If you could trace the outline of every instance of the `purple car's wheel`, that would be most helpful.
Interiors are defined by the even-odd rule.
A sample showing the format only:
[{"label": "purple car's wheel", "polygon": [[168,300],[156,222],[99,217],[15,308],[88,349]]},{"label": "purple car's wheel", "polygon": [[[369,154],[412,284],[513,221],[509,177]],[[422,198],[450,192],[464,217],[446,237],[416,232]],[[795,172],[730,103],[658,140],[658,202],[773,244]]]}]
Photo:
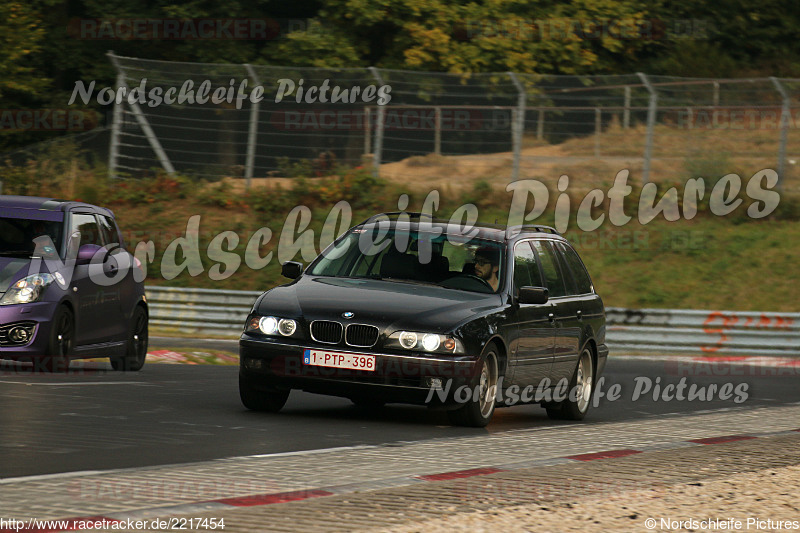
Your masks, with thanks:
[{"label": "purple car's wheel", "polygon": [[71,356],[74,344],[74,320],[72,312],[65,306],[59,306],[55,314],[53,320],[53,326],[43,367],[46,371],[59,373],[66,372],[69,368]]},{"label": "purple car's wheel", "polygon": [[131,323],[132,327],[127,342],[125,358],[111,358],[111,365],[114,370],[123,371],[139,371],[144,366],[147,353],[148,341],[148,321],[147,314],[141,306],[135,309]]}]

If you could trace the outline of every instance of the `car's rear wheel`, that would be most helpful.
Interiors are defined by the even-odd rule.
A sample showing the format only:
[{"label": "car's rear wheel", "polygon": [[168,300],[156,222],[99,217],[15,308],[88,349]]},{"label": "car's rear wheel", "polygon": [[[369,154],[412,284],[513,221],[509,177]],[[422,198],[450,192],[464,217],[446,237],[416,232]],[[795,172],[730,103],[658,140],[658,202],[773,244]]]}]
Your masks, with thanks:
[{"label": "car's rear wheel", "polygon": [[248,380],[240,375],[239,380],[239,384],[240,398],[243,404],[247,409],[264,412],[277,412],[282,409],[289,397],[290,390],[267,389],[263,390],[257,389],[248,383]]},{"label": "car's rear wheel", "polygon": [[137,371],[141,370],[145,363],[148,345],[148,319],[145,311],[142,307],[137,306],[133,314],[131,325],[131,330],[127,341],[125,357],[119,358],[111,358],[110,361],[113,369],[119,371]]},{"label": "car's rear wheel", "polygon": [[578,421],[584,418],[590,407],[594,384],[595,370],[591,349],[587,346],[581,354],[569,388],[569,397],[556,406],[546,407],[549,418],[557,420],[571,420]]},{"label": "car's rear wheel", "polygon": [[74,345],[74,335],[75,325],[73,313],[68,307],[61,305],[57,310],[53,319],[53,326],[43,367],[47,372],[62,373],[68,371],[70,363],[70,357],[72,353]]},{"label": "car's rear wheel", "polygon": [[495,410],[496,394],[499,372],[497,349],[494,344],[490,344],[481,358],[479,371],[471,384],[469,398],[463,406],[455,410],[448,411],[448,416],[451,422],[456,425],[474,427],[483,427],[488,424]]}]

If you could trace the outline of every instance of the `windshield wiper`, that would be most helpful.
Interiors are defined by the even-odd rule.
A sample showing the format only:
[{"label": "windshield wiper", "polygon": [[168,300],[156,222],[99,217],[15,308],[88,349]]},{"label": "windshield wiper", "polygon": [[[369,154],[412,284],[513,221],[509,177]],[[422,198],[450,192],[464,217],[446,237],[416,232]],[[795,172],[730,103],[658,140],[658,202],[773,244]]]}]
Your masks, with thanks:
[{"label": "windshield wiper", "polygon": [[31,256],[33,252],[29,250],[7,250],[3,251],[0,251],[0,256]]}]

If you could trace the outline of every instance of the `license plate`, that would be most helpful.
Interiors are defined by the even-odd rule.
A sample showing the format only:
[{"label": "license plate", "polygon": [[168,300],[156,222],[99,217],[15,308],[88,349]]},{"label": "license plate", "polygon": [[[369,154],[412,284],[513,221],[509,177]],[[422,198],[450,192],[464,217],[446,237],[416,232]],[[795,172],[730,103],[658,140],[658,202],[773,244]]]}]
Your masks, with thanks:
[{"label": "license plate", "polygon": [[369,355],[332,352],[327,351],[306,349],[304,352],[304,364],[309,365],[328,367],[346,369],[371,371],[375,371],[375,356]]}]

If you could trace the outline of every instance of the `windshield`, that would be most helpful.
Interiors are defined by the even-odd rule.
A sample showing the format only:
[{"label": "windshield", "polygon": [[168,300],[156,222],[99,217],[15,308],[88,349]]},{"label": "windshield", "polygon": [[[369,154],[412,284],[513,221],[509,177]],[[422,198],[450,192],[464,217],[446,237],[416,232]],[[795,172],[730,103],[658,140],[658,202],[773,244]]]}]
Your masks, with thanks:
[{"label": "windshield", "polygon": [[[33,255],[36,247],[34,240],[38,237],[49,237],[51,243],[46,243],[43,247],[42,252],[48,255],[60,253],[62,223],[53,221],[27,219],[23,218],[0,217],[0,256],[10,256],[29,257]],[[52,246],[53,250],[48,250],[46,246]]]},{"label": "windshield", "polygon": [[502,278],[502,261],[504,245],[500,243],[458,235],[437,235],[411,230],[392,230],[372,228],[356,228],[342,239],[338,244],[327,249],[307,273],[313,275],[352,278],[368,278],[437,285],[446,288],[486,293],[497,292]]}]

